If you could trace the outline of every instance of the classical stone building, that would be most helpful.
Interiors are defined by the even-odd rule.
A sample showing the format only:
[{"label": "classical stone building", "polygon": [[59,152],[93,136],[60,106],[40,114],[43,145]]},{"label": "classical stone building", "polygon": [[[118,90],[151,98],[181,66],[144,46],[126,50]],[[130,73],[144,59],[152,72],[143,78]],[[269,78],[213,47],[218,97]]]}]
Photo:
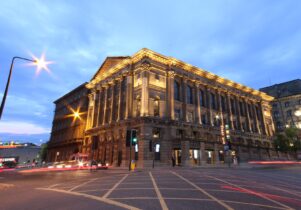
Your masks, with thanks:
[{"label": "classical stone building", "polygon": [[87,83],[83,83],[83,84],[79,86],[65,95],[55,101],[55,110],[53,123],[51,135],[50,140],[48,143],[47,156],[47,161],[49,162],[65,160],[69,160],[71,155],[81,151],[83,146],[84,134],[86,126],[86,113],[88,105],[88,90],[86,87]]},{"label": "classical stone building", "polygon": [[271,102],[273,114],[274,123],[277,131],[282,131],[286,127],[296,127],[301,129],[301,80],[299,79],[294,80],[262,88],[260,90],[276,98]]},{"label": "classical stone building", "polygon": [[[272,146],[272,137],[274,133],[274,125],[272,120],[270,103],[274,98],[261,92],[216,75],[171,57],[161,55],[148,49],[143,49],[130,57],[107,57],[95,75],[86,86],[89,90],[86,127],[81,137],[85,135],[81,152],[89,154],[91,158],[109,163],[118,166],[126,166],[129,162],[129,149],[126,145],[126,134],[128,129],[136,129],[138,133],[138,143],[132,150],[132,156],[136,159],[138,167],[148,167],[152,165],[154,159],[156,164],[171,164],[171,157],[175,158],[176,164],[189,165],[220,163],[224,160],[224,145],[226,141],[226,134],[230,137],[232,145],[232,155],[238,155],[241,161],[252,159],[268,159],[277,155]],[[229,126],[229,133],[224,129]]]}]

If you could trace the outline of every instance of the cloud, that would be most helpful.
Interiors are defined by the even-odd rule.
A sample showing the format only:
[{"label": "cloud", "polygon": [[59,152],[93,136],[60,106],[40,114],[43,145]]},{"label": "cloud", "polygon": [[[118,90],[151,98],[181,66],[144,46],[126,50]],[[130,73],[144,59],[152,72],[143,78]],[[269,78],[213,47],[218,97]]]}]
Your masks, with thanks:
[{"label": "cloud", "polygon": [[0,133],[22,134],[26,135],[31,134],[40,134],[49,133],[51,129],[42,127],[39,125],[28,122],[14,121],[1,121],[0,124]]}]

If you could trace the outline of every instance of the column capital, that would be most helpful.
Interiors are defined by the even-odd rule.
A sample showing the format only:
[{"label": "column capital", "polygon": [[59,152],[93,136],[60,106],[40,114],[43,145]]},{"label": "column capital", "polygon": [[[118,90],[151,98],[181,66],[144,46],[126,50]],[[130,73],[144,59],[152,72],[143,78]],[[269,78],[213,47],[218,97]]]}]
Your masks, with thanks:
[{"label": "column capital", "polygon": [[175,76],[175,72],[171,70],[170,69],[167,73],[168,77],[174,78]]}]

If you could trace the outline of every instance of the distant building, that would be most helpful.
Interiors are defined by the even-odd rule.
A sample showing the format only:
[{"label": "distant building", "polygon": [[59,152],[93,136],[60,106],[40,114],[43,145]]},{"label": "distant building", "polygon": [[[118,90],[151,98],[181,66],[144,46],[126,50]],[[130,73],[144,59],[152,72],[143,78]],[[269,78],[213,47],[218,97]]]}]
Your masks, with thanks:
[{"label": "distant building", "polygon": [[33,144],[31,143],[23,143],[21,144],[12,144],[6,145],[4,144],[0,145],[0,159],[2,158],[15,157],[19,164],[21,164],[28,163],[28,162],[32,163],[33,161],[37,161],[39,158],[39,153],[41,149],[41,147]]},{"label": "distant building", "polygon": [[264,92],[274,97],[274,99],[271,103],[274,122],[277,131],[283,131],[285,127],[293,126],[294,127],[301,128],[301,80],[299,79],[294,80],[266,87],[260,89],[260,91]]},{"label": "distant building", "polygon": [[[122,57],[107,57],[89,83],[73,91],[56,101],[56,109],[50,144],[50,160],[65,158],[73,152],[78,151],[88,154],[90,158],[108,163],[117,166],[126,166],[130,160],[130,149],[126,142],[128,130],[133,129],[137,131],[137,145],[133,148],[131,157],[136,160],[138,167],[150,167],[154,159],[157,164],[171,164],[172,156],[177,165],[219,164],[225,160],[225,153],[228,154],[226,144],[231,143],[233,157],[239,156],[240,160],[259,159],[268,159],[278,156],[272,145],[272,137],[274,133],[274,125],[272,120],[270,103],[274,97],[211,73],[171,57],[165,56],[145,48],[132,56]],[[72,123],[72,118],[63,117],[73,113],[68,108],[76,96],[80,95],[73,106],[73,110],[79,103],[81,98],[84,102],[81,109],[88,114],[83,116],[83,121],[76,121],[79,127],[75,128]],[[70,131],[69,138],[65,135]]]},{"label": "distant building", "polygon": [[70,92],[55,101],[55,111],[50,140],[47,146],[47,161],[52,161],[69,160],[71,155],[78,152],[82,150],[87,113],[88,101],[88,90],[86,87],[87,82],[82,84]]}]

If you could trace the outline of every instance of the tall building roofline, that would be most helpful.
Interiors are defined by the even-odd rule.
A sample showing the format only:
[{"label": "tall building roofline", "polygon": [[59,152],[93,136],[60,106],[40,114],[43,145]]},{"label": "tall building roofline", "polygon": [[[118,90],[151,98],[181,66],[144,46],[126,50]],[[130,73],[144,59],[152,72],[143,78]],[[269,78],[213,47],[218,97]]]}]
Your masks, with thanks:
[{"label": "tall building roofline", "polygon": [[258,96],[268,101],[272,101],[274,98],[261,91],[257,90],[225,78],[219,76],[200,68],[184,62],[175,58],[166,56],[163,55],[146,48],[143,48],[132,56],[125,59],[121,61],[106,71],[99,74],[94,75],[91,81],[87,84],[87,88],[92,88],[100,81],[105,79],[122,69],[131,64],[139,62],[142,59],[146,57],[156,61],[167,65],[176,66],[184,70],[195,74],[210,80],[214,80],[221,84],[232,87],[234,88],[255,96]]}]

